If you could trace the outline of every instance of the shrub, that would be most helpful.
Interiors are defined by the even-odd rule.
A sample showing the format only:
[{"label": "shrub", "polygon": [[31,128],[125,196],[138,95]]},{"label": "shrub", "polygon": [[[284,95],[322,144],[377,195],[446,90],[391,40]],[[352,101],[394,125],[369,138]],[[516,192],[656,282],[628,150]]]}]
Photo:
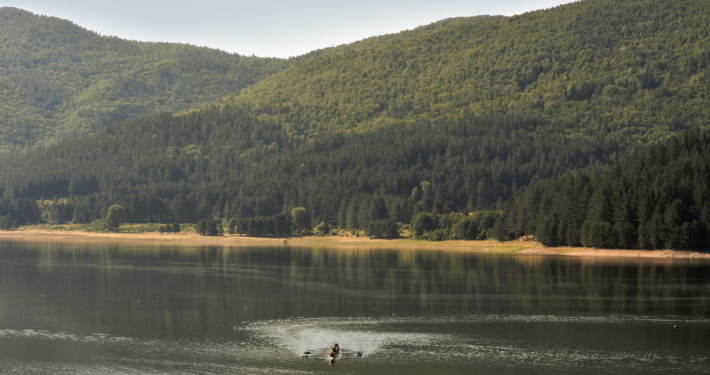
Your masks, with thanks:
[{"label": "shrub", "polygon": [[446,229],[436,229],[436,230],[425,232],[422,237],[422,239],[429,241],[444,241],[450,239],[451,235],[451,234],[450,230]]},{"label": "shrub", "polygon": [[394,220],[376,220],[369,222],[367,227],[366,234],[371,238],[384,238],[388,239],[397,238],[399,235],[399,228],[397,224]]},{"label": "shrub", "polygon": [[437,223],[433,216],[428,213],[424,212],[418,214],[414,216],[411,222],[410,227],[414,234],[418,237],[424,235],[425,232],[432,231],[437,228]]},{"label": "shrub", "polygon": [[477,224],[472,218],[468,217],[464,219],[457,222],[452,228],[455,239],[469,240],[473,240],[477,239],[479,235],[479,230]]}]

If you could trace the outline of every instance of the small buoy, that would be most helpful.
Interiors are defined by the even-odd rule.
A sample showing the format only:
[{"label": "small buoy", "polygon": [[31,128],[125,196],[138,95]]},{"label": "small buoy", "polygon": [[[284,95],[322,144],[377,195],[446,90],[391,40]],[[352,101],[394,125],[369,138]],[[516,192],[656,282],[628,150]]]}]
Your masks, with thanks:
[{"label": "small buoy", "polygon": [[45,296],[41,295],[42,298]]},{"label": "small buoy", "polygon": [[140,303],[139,299],[137,302]]},{"label": "small buoy", "polygon": [[676,325],[674,325],[674,328],[676,328]]},{"label": "small buoy", "polygon": [[245,310],[247,307],[248,306],[245,306]]}]

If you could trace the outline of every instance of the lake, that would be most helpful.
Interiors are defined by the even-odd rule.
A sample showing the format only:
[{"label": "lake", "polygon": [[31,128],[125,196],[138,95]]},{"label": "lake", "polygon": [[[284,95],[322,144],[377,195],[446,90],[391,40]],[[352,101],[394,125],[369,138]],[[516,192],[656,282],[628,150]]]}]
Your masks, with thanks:
[{"label": "lake", "polygon": [[[153,246],[107,243],[33,243],[0,240],[0,372],[4,374],[122,374],[126,373],[303,374],[585,374],[710,373],[710,263],[700,260],[583,259],[557,256],[485,254],[423,250],[345,249],[274,247],[244,248]],[[322,353],[336,341],[345,351],[344,358],[331,365]]]}]

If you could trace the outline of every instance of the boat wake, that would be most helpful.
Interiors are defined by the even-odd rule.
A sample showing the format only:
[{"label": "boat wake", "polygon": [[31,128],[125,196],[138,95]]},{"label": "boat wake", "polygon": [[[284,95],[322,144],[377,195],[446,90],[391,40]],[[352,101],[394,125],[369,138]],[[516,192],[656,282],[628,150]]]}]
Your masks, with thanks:
[{"label": "boat wake", "polygon": [[508,338],[493,338],[477,333],[471,329],[456,333],[436,333],[441,326],[456,327],[492,324],[498,325],[531,323],[538,324],[563,323],[568,324],[593,324],[613,330],[613,325],[654,324],[676,325],[680,324],[710,325],[710,319],[696,318],[617,316],[593,317],[566,317],[546,315],[531,316],[515,315],[476,315],[466,316],[355,318],[305,318],[250,322],[245,322],[233,329],[252,333],[253,337],[268,345],[281,348],[291,353],[294,357],[306,350],[337,342],[352,352],[364,352],[363,359],[372,364],[386,364],[394,357],[407,367],[430,364],[446,364],[456,366],[470,366],[536,369],[542,372],[550,370],[579,371],[597,370],[625,372],[710,373],[709,355],[690,355],[674,352],[651,352],[643,350],[612,351],[601,348],[579,348],[533,342],[516,337]]},{"label": "boat wake", "polygon": [[[306,318],[245,322],[234,327],[232,338],[222,339],[156,339],[121,337],[101,333],[81,334],[28,329],[24,330],[0,329],[0,364],[3,374],[46,373],[63,374],[126,373],[165,374],[175,373],[298,374],[318,373],[325,370],[325,348],[336,342],[340,344],[345,354],[362,352],[364,356],[343,355],[342,361],[355,373],[426,373],[434,368],[450,368],[455,372],[476,368],[480,374],[522,370],[526,373],[539,374],[556,372],[573,373],[647,373],[651,372],[701,374],[710,372],[710,357],[706,351],[684,352],[676,344],[652,350],[605,345],[609,341],[579,345],[537,338],[552,330],[560,332],[582,328],[581,332],[599,331],[600,336],[610,335],[622,328],[643,331],[647,325],[682,326],[706,332],[710,330],[710,319],[624,316],[586,317],[477,315],[467,316],[349,318]],[[29,352],[42,348],[49,353],[65,353],[54,360],[12,357],[12,353],[23,347]],[[302,359],[304,351],[312,351],[314,355]],[[398,359],[394,369],[392,358]]]}]

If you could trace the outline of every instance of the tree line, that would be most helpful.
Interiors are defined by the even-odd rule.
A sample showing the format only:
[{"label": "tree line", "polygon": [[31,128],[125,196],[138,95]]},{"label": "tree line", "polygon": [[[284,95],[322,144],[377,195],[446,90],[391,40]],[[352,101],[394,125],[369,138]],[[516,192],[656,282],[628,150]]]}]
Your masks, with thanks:
[{"label": "tree line", "polygon": [[612,136],[566,137],[551,130],[545,132],[542,120],[501,113],[493,113],[420,123],[416,125],[400,124],[362,134],[325,134],[307,141],[289,138],[277,124],[260,120],[249,114],[249,107],[217,106],[185,115],[161,115],[108,127],[98,134],[15,157],[4,169],[0,192],[7,200],[30,199],[47,202],[44,221],[55,223],[71,222],[78,223],[103,219],[112,204],[123,206],[129,222],[197,222],[202,219],[243,219],[287,214],[295,207],[305,207],[314,223],[325,222],[337,228],[366,230],[370,221],[385,220],[407,223],[419,212],[447,213],[502,209],[504,200],[529,183],[572,169],[610,163],[635,145],[633,138]]},{"label": "tree line", "polygon": [[663,142],[656,143],[641,151],[635,152],[626,159],[608,168],[592,168],[567,173],[551,179],[537,182],[511,198],[506,204],[505,217],[506,239],[534,234],[541,243],[547,246],[581,246],[605,248],[682,249],[707,249],[710,245],[710,146],[710,130],[686,131]]},{"label": "tree line", "polygon": [[[364,232],[374,238],[395,238],[403,225],[417,238],[436,241],[454,239],[478,240],[491,238],[506,240],[526,236],[535,237],[545,246],[582,246],[608,248],[683,249],[703,249],[710,245],[710,143],[710,131],[700,129],[686,132],[636,151],[612,165],[596,164],[565,173],[560,176],[535,181],[526,188],[516,188],[509,199],[492,202],[482,210],[469,211],[475,200],[469,199],[459,207],[447,196],[438,192],[434,183],[424,181],[407,195],[357,193],[351,197],[343,197],[337,207],[328,212],[317,211],[312,208],[296,207],[287,212],[287,206],[265,203],[241,204],[231,211],[234,215],[214,216],[214,212],[230,212],[231,203],[224,203],[225,211],[220,211],[220,205],[207,206],[204,217],[197,216],[201,208],[193,194],[178,194],[172,200],[155,195],[133,196],[125,202],[140,202],[142,210],[148,210],[152,201],[158,209],[155,217],[162,221],[183,220],[198,223],[198,233],[209,235],[220,233],[259,236],[284,236],[316,232],[328,234],[331,227]],[[73,196],[59,200],[36,200],[29,198],[0,199],[0,225],[4,228],[50,220],[72,219],[80,222],[81,211],[94,209],[87,203],[100,201],[101,191],[85,196]],[[141,210],[130,209],[123,214],[130,221],[141,218]],[[256,213],[268,213],[270,209],[276,212],[268,216]],[[81,186],[85,178],[71,186]]]}]

